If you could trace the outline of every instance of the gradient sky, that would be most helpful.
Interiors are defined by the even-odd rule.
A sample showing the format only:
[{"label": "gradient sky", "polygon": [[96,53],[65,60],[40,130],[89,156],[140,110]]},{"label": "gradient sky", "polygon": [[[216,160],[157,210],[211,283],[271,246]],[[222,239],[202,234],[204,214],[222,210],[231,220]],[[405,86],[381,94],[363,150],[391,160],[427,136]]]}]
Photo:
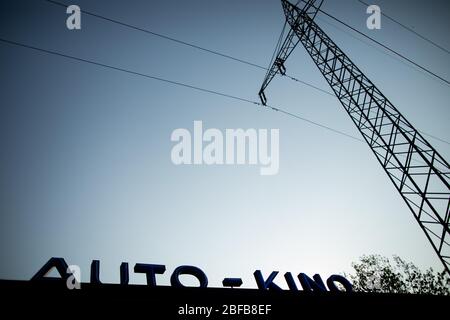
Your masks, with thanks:
[{"label": "gradient sky", "polygon": [[[256,287],[251,273],[258,268],[266,274],[272,271],[328,275],[352,270],[350,264],[364,254],[398,255],[422,268],[432,267],[442,270],[441,264],[412,215],[380,166],[367,145],[290,117],[241,102],[54,56],[0,42],[0,262],[0,279],[29,279],[51,256],[60,256],[82,268],[82,281],[89,281],[89,266],[92,259],[101,259],[101,279],[105,282],[119,282],[119,266],[122,261],[166,264],[167,272],[157,280],[166,285],[174,267],[184,264],[197,265],[207,273],[211,286],[220,286],[224,276],[242,277],[246,287]],[[0,5],[0,37],[19,42],[255,100],[264,75],[264,71],[82,14],[82,30],[67,31],[65,8],[40,0],[1,0]],[[106,1],[64,1],[99,14],[260,64],[268,64],[284,21],[280,0]],[[416,128],[449,141],[450,87],[352,34],[320,14],[317,22],[384,93]],[[205,128],[280,128],[280,172],[274,176],[260,176],[258,166],[174,166],[170,158],[172,130],[179,128],[193,129],[193,120],[202,120]],[[323,9],[448,79],[450,75],[450,56],[386,19],[382,20],[382,30],[370,31],[365,27],[366,8],[356,0],[324,1]],[[266,93],[271,104],[355,136],[359,134],[337,99],[287,79],[275,78]],[[383,11],[450,50],[450,2],[442,0],[428,1],[375,1]],[[327,83],[300,44],[286,64],[289,74],[328,90]],[[431,143],[446,159],[450,158],[450,145],[430,138]],[[145,283],[145,275],[130,274],[131,283]]]}]

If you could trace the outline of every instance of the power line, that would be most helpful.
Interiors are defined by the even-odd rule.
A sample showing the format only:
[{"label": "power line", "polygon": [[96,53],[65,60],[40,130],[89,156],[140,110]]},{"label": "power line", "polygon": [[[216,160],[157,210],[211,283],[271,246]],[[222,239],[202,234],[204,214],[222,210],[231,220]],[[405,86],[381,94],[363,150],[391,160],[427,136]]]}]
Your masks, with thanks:
[{"label": "power line", "polygon": [[[188,42],[146,29],[133,25],[114,19],[89,11],[82,9],[83,14],[89,15],[108,22],[123,26],[127,28],[142,32],[148,34],[186,46],[231,60],[257,68],[266,71],[270,70],[268,68],[258,64],[239,58],[214,50]],[[291,76],[287,74],[282,75],[292,80],[314,89],[322,92],[334,97],[334,94],[330,92],[305,81]],[[43,0],[43,1],[66,8],[68,6],[65,4],[57,1],[51,0]]]},{"label": "power line", "polygon": [[296,82],[302,83],[303,85],[308,86],[315,89],[316,90],[333,97],[335,98],[337,96],[329,91],[322,89],[304,81],[291,76],[286,75],[282,75],[282,76],[286,76],[291,80],[295,81]]},{"label": "power line", "polygon": [[[155,36],[177,43],[183,45],[225,58],[257,68],[267,71],[270,69],[255,63],[242,59],[210,49],[191,43],[178,39],[159,33],[154,32],[148,29],[141,28],[115,19],[109,18],[99,14],[90,11],[82,10],[83,13],[106,21],[149,34]],[[314,89],[330,96],[335,97],[335,94],[331,92],[316,86],[310,83],[287,74],[281,75],[283,74],[277,73],[280,75],[296,82]],[[68,6],[66,4],[53,0],[42,0],[52,4],[57,5],[65,8]],[[450,143],[442,139],[426,133],[421,131],[424,134],[430,137],[450,145]],[[282,35],[286,26],[286,22],[283,28]]]},{"label": "power line", "polygon": [[[116,24],[132,29],[152,35],[158,37],[187,46],[203,51],[216,55],[229,59],[261,69],[266,70],[266,68],[260,65],[238,58],[213,50],[203,47],[181,40],[159,33],[154,32],[148,29],[146,29],[129,24],[115,19],[109,18],[99,14],[81,9],[81,13],[88,15]],[[52,0],[42,0],[49,3],[57,5],[66,8],[67,4]]]},{"label": "power line", "polygon": [[[151,75],[103,63],[78,57],[26,44],[2,38],[0,38],[0,41],[12,45],[18,46],[52,55],[61,57],[75,61],[110,69],[145,78],[155,80],[174,85],[191,89],[236,100],[259,106],[264,106],[259,102],[214,90],[208,89],[188,84]],[[297,115],[280,108],[268,105],[265,107],[277,112],[279,112],[327,130],[358,141],[363,142],[363,140],[359,138],[344,132]]]},{"label": "power line", "polygon": [[[423,40],[427,42],[440,49],[450,55],[450,51],[430,39],[429,38],[422,35],[416,31],[411,28],[400,22],[396,19],[390,16],[382,11],[381,14],[388,19],[414,34]],[[369,4],[361,0],[356,0],[365,6],[369,6]]]},{"label": "power line", "polygon": [[345,136],[361,142],[365,141],[361,139],[354,136],[335,129],[325,125],[323,125],[317,122],[312,121],[308,119],[297,115],[290,112],[267,105],[270,108],[275,111],[282,113],[291,117],[293,117],[309,123],[313,125],[317,126],[338,134],[343,135]]},{"label": "power line", "polygon": [[[257,68],[267,71],[270,69],[255,63],[210,49],[191,43],[178,39],[159,33],[146,29],[129,24],[118,20],[110,18],[104,16],[90,11],[82,10],[83,13],[109,22],[152,35],[183,45],[212,54]],[[330,96],[335,97],[335,95],[331,92],[316,86],[310,83],[292,76],[285,74],[284,76],[296,82],[314,89]],[[52,4],[64,7],[66,7],[66,4],[57,1],[51,0],[43,0]],[[432,135],[422,132],[430,137],[450,145],[450,143],[442,139],[436,137]],[[282,35],[285,28],[286,24],[285,24],[282,31]]]},{"label": "power line", "polygon": [[267,72],[265,77],[267,77],[271,70],[272,63],[273,63],[278,52],[280,47],[283,40],[284,35],[287,24],[287,20],[286,20],[283,25],[282,31],[281,32],[274,50],[268,66],[267,68]]},{"label": "power line", "polygon": [[250,100],[238,97],[198,87],[175,81],[170,80],[159,77],[146,74],[122,68],[82,58],[58,52],[37,47],[17,42],[2,38],[0,38],[0,41],[14,45],[19,46],[53,55],[55,55],[80,62],[82,62],[107,68],[143,77],[164,82],[197,90],[226,97],[250,103],[256,103]]},{"label": "power line", "polygon": [[[263,105],[259,102],[233,95],[192,85],[155,76],[134,71],[86,59],[54,51],[33,46],[2,38],[0,38],[0,41],[12,45],[18,46],[48,54],[57,56],[72,60],[77,62],[81,62],[130,74],[159,81],[170,84],[195,90],[202,92],[211,94],[232,99],[267,108],[273,111],[281,113],[308,123],[315,126],[325,129],[329,131],[363,143],[364,140],[344,132],[311,120],[280,108],[269,105]],[[449,143],[436,137],[435,137],[433,137],[444,142]],[[416,160],[415,160],[417,162],[421,162]]]},{"label": "power line", "polygon": [[449,142],[445,140],[430,134],[422,131],[421,130],[417,130],[421,133],[427,136],[446,144],[450,145],[450,142]]},{"label": "power line", "polygon": [[[327,24],[345,33],[355,39],[362,42],[369,46],[373,47],[374,49],[378,50],[391,57],[403,62],[400,58],[396,57],[393,56],[383,51],[379,48],[369,42],[355,36],[334,24],[331,23],[323,19],[319,18],[318,19]],[[450,142],[438,137],[420,130],[417,130],[421,133],[431,138],[446,144],[450,145]]]},{"label": "power line", "polygon": [[379,52],[384,54],[410,67],[423,73],[425,73],[422,71],[415,67],[408,64],[400,58],[389,53],[385,51],[381,48],[376,45],[357,36],[338,26],[338,25],[320,17],[315,18],[326,24],[332,27],[354,39],[364,44],[373,48]]},{"label": "power line", "polygon": [[450,85],[450,81],[447,80],[426,68],[422,66],[398,52],[385,45],[382,43],[367,35],[353,27],[341,20],[321,9],[318,10],[330,18],[342,24],[348,28],[361,35],[375,43],[394,54],[398,56],[417,67],[436,78],[444,82],[448,85]]}]

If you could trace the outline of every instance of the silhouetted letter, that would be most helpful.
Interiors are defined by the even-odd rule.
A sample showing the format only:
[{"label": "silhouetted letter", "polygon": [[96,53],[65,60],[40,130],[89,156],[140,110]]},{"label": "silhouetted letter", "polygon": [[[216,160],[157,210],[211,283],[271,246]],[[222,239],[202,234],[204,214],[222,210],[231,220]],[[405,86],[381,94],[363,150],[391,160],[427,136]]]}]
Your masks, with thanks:
[{"label": "silhouetted letter", "polygon": [[345,292],[352,292],[352,284],[344,277],[340,275],[331,275],[327,280],[327,285],[330,291],[335,292],[341,292],[334,282],[337,282],[341,284],[345,288]]},{"label": "silhouetted letter", "polygon": [[272,282],[277,275],[279,271],[273,271],[266,281],[264,279],[260,270],[255,270],[254,275],[257,285],[260,290],[268,290],[266,289],[275,290],[282,290],[279,286]]},{"label": "silhouetted letter", "polygon": [[288,286],[291,291],[298,291],[298,289],[296,285],[295,281],[291,273],[290,272],[286,272],[284,276],[286,280]]},{"label": "silhouetted letter", "polygon": [[321,275],[315,274],[312,279],[305,274],[301,272],[298,276],[299,279],[304,291],[305,291],[326,292],[327,290],[320,276]]},{"label": "silhouetted letter", "polygon": [[201,288],[206,288],[208,284],[208,280],[206,274],[200,269],[194,266],[178,266],[174,271],[171,277],[170,281],[172,286],[175,287],[186,287],[179,281],[179,276],[185,274],[191,275],[195,277],[199,280],[200,285],[198,286]]},{"label": "silhouetted letter", "polygon": [[[70,275],[71,274],[67,273],[68,266],[64,259],[60,258],[52,257],[44,265],[31,279],[31,281],[48,280],[62,280],[67,281],[67,280]],[[49,273],[53,268],[57,268],[56,269],[61,277],[61,278],[50,277],[46,277],[47,273]]]},{"label": "silhouetted letter", "polygon": [[163,274],[167,268],[163,265],[150,264],[146,264],[137,263],[134,267],[134,272],[137,273],[146,273],[147,285],[151,287],[155,287],[156,285],[156,279],[155,275],[158,274]]},{"label": "silhouetted letter", "polygon": [[120,266],[120,284],[123,285],[128,285],[129,281],[129,270],[128,263],[124,262],[122,262]]},{"label": "silhouetted letter", "polygon": [[91,264],[90,283],[93,284],[101,284],[99,273],[100,261],[98,260],[93,260]]}]

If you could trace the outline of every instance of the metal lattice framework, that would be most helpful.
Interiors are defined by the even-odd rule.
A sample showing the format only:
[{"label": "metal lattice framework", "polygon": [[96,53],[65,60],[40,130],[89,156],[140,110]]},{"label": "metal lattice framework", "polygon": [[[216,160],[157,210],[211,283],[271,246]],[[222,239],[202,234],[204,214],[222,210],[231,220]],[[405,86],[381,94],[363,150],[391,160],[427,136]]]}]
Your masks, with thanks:
[{"label": "metal lattice framework", "polygon": [[281,0],[286,19],[291,28],[263,82],[259,95],[264,106],[267,101],[264,91],[277,73],[285,74],[284,62],[294,49],[298,42],[301,42],[321,72],[357,128],[413,214],[444,266],[446,272],[450,274],[450,233],[449,229],[450,207],[450,168],[448,163],[411,124],[333,41],[325,33],[313,20],[318,12],[323,1],[309,0],[300,1],[300,4],[294,5],[285,0]]}]

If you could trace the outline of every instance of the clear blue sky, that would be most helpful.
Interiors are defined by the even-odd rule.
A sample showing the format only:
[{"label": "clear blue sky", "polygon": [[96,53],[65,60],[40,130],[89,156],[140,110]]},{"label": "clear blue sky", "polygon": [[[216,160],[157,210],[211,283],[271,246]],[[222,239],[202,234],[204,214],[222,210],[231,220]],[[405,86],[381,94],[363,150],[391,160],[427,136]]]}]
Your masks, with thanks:
[{"label": "clear blue sky", "polygon": [[[157,280],[166,285],[171,272],[177,265],[190,264],[200,267],[208,274],[211,286],[220,286],[224,276],[242,276],[245,286],[255,287],[251,272],[260,268],[264,274],[274,270],[327,275],[351,270],[350,263],[363,254],[379,253],[388,256],[396,254],[421,266],[441,269],[441,265],[422,231],[366,145],[290,117],[241,102],[203,93],[6,44],[0,42],[0,278],[28,279],[52,256],[63,256],[68,263],[82,266],[82,281],[89,281],[89,266],[92,259],[101,259],[101,279],[106,282],[119,282],[119,266],[122,261],[167,264],[167,273]],[[65,27],[66,14],[64,8],[39,0],[1,0],[0,5],[0,37],[60,52],[255,100],[264,75],[263,71],[82,14],[82,30],[69,32]],[[66,2],[106,16],[263,65],[268,64],[284,20],[279,0],[250,0],[130,1],[82,0]],[[318,23],[418,129],[450,141],[450,87],[336,28],[328,17],[318,16]],[[255,166],[174,166],[170,160],[171,134],[175,128],[192,128],[194,120],[202,120],[206,128],[280,128],[280,172],[274,176],[261,176]],[[324,9],[446,78],[450,78],[450,55],[434,47],[384,18],[380,31],[367,31],[365,7],[355,0],[324,1]],[[267,92],[270,102],[289,111],[356,136],[358,132],[337,99],[286,79],[275,78]],[[449,49],[450,6],[448,1],[384,1],[376,1],[382,10]],[[290,74],[327,90],[326,82],[300,44],[286,64]],[[429,139],[446,159],[450,158],[450,145]],[[145,276],[131,274],[131,283],[144,283]]]}]

